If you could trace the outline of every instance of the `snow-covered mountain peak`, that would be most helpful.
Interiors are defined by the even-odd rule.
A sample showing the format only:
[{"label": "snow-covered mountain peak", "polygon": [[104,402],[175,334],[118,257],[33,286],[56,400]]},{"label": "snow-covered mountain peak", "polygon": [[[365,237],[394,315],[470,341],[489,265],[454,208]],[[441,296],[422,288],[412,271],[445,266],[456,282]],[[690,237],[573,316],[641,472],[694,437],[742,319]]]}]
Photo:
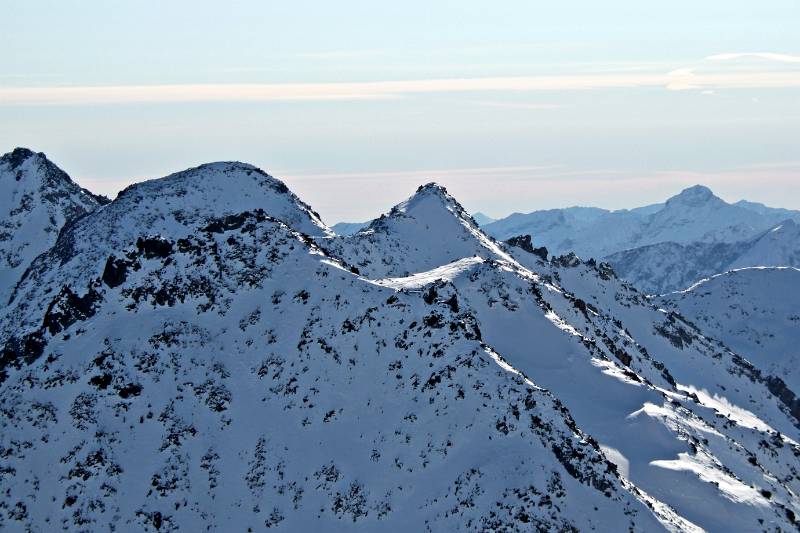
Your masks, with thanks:
[{"label": "snow-covered mountain peak", "polygon": [[[487,237],[446,189],[430,183],[351,238],[331,235],[312,210],[278,181],[257,168],[240,163],[213,163],[127,188],[112,203],[64,223],[54,244],[30,265],[0,319],[0,529],[29,530],[55,525],[67,530],[184,530],[249,529],[394,531],[399,529],[456,530],[670,531],[793,530],[799,513],[800,402],[784,381],[754,365],[676,312],[655,305],[604,265],[569,254],[552,259],[525,234],[502,244]],[[775,297],[766,292],[751,312],[763,312]],[[796,329],[796,307],[786,307],[785,326]],[[49,220],[44,210],[12,220]],[[35,158],[23,152],[13,159],[17,169]],[[789,280],[777,287],[787,292],[798,284]],[[681,222],[680,208],[669,215]]]},{"label": "snow-covered mountain peak", "polygon": [[10,166],[12,170],[17,168],[30,158],[37,154],[31,150],[23,147],[18,147],[0,157],[0,164],[6,164]]},{"label": "snow-covered mountain peak", "polygon": [[723,202],[723,200],[716,196],[708,187],[701,185],[695,185],[685,189],[678,194],[668,199],[666,203],[666,207],[675,206],[680,206],[695,207],[704,205],[710,202],[717,203]]},{"label": "snow-covered mountain peak", "polygon": [[434,182],[419,186],[414,194],[405,201],[393,208],[390,213],[390,216],[402,213],[403,215],[416,217],[437,216],[435,212],[443,210],[448,211],[463,219],[468,220],[472,224],[477,226],[472,219],[455,198],[450,195],[444,187]]},{"label": "snow-covered mountain peak", "polygon": [[53,163],[42,153],[37,153],[25,148],[18,148],[0,157],[0,185],[4,191],[0,198],[0,302],[5,304],[19,279],[34,259],[53,245],[64,225],[96,209],[107,200],[93,195],[73,182],[68,175]]},{"label": "snow-covered mountain peak", "polygon": [[134,205],[139,209],[149,210],[155,208],[167,209],[176,214],[178,209],[185,215],[200,217],[216,216],[260,208],[270,215],[285,222],[299,231],[312,235],[329,235],[330,231],[311,208],[290,191],[284,183],[252,165],[239,162],[214,162],[192,168],[161,178],[135,184],[122,191],[115,202],[119,207],[128,209]]},{"label": "snow-covered mountain peak", "polygon": [[[8,297],[18,299],[31,299],[45,279],[57,274],[63,278],[58,283],[81,288],[103,272],[108,258],[144,239],[157,238],[173,242],[191,235],[214,220],[238,216],[245,212],[259,212],[278,221],[303,234],[316,237],[327,237],[333,234],[311,208],[297,197],[280,181],[252,165],[225,162],[207,164],[157,179],[134,184],[120,193],[115,200],[63,229],[48,253],[38,258]],[[54,262],[61,264],[69,279],[49,268],[48,264]]]},{"label": "snow-covered mountain peak", "polygon": [[419,186],[415,194],[432,194],[439,195],[443,197],[450,197],[445,187],[435,182],[429,182]]},{"label": "snow-covered mountain peak", "polygon": [[238,162],[215,162],[188,169],[162,178],[138,183],[126,188],[104,211],[108,212],[104,217],[121,227],[124,219],[147,219],[150,230],[170,233],[173,226],[189,226],[207,219],[260,209],[270,216],[285,223],[297,231],[315,236],[326,236],[332,234],[315,212],[288,189],[284,183],[252,165]]},{"label": "snow-covered mountain peak", "polygon": [[77,186],[67,174],[51,161],[42,152],[37,153],[27,148],[19,147],[0,157],[0,179],[5,187],[11,187],[11,181],[20,182],[20,187],[28,189],[38,189],[45,193],[48,189],[58,192],[69,188],[69,192],[77,191],[93,198],[100,203],[104,202],[102,198],[96,197],[84,189]]},{"label": "snow-covered mountain peak", "polygon": [[434,183],[429,183],[418,188],[414,195],[392,208],[389,212],[374,220],[364,229],[355,234],[326,240],[323,246],[339,257],[345,257],[364,275],[373,279],[408,276],[415,273],[428,271],[445,264],[467,257],[477,256],[487,259],[500,259],[515,262],[498,243],[483,233],[475,221],[457,200],[448,193],[444,187]]}]

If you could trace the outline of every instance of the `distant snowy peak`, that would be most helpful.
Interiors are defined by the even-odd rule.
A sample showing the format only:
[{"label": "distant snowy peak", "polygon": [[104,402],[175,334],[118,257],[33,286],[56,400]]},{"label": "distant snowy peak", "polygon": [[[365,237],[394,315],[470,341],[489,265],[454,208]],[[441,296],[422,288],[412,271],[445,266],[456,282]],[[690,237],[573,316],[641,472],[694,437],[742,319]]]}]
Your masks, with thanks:
[{"label": "distant snowy peak", "polygon": [[494,222],[496,219],[489,216],[481,212],[475,212],[472,216],[475,221],[481,226]]},{"label": "distant snowy peak", "polygon": [[745,252],[740,255],[729,267],[733,268],[740,268],[754,266],[789,266],[800,267],[800,225],[791,219],[787,219],[764,233],[752,242]]},{"label": "distant snowy peak", "polygon": [[769,215],[779,217],[790,218],[800,222],[800,211],[780,208],[769,207],[761,203],[742,200],[739,201],[734,203],[733,205],[753,211],[763,215]]},{"label": "distant snowy peak", "polygon": [[629,210],[611,211],[593,208],[571,208],[537,211],[526,214],[516,213],[484,226],[484,230],[495,238],[505,239],[522,234],[531,234],[535,246],[545,246],[554,253],[561,254],[573,251],[581,257],[603,258],[619,252],[643,246],[664,243],[690,244],[695,243],[732,243],[753,238],[784,219],[800,217],[800,213],[752,204],[729,204],[714,194],[707,186],[695,185],[670,198],[666,202]]},{"label": "distant snowy peak", "polygon": [[53,163],[42,153],[37,153],[25,148],[17,148],[11,152],[0,157],[0,186],[4,192],[0,200],[0,302],[6,303],[14,286],[33,260],[55,243],[59,233],[64,225],[98,208],[106,199],[93,195],[73,182],[70,177]]},{"label": "distant snowy peak", "polygon": [[710,203],[716,204],[725,203],[722,199],[716,196],[709,188],[702,185],[696,185],[685,189],[678,194],[668,199],[665,206],[667,207],[674,206],[698,207]]}]

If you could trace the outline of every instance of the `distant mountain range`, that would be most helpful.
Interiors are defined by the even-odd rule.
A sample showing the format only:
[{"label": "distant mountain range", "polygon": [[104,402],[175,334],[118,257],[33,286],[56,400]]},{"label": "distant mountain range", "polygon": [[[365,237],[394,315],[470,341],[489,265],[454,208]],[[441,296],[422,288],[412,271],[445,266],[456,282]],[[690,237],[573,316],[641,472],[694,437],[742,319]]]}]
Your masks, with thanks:
[{"label": "distant mountain range", "polygon": [[[758,203],[743,201],[730,204],[716,196],[706,187],[698,185],[687,189],[663,203],[626,210],[611,211],[593,207],[574,207],[512,214],[497,221],[477,212],[473,217],[484,232],[502,241],[520,235],[531,235],[534,247],[545,247],[553,256],[573,252],[585,259],[593,258],[610,263],[618,274],[641,289],[651,293],[662,293],[685,288],[699,280],[731,269],[752,266],[800,266],[800,211],[768,207]],[[339,235],[351,235],[365,228],[368,223],[343,223],[332,226]]]},{"label": "distant mountain range", "polygon": [[[445,188],[430,182],[352,235],[337,235],[283,183],[255,166],[237,162],[210,163],[128,187],[109,203],[81,189],[42,154],[20,149],[0,158],[0,185],[14,197],[4,205],[4,253],[26,249],[3,270],[6,299],[0,307],[0,523],[2,531],[249,531],[279,528],[289,531],[791,531],[800,527],[800,407],[789,349],[797,339],[793,273],[714,278],[680,295],[650,298],[604,263],[545,252],[525,235],[503,241],[488,235]],[[659,208],[646,208],[631,216],[662,221],[690,241],[706,234],[695,227],[683,200],[704,214],[712,238],[754,239],[748,219],[726,226],[698,188]],[[572,220],[607,217],[592,210],[572,210]]]},{"label": "distant mountain range", "polygon": [[514,214],[483,226],[484,231],[498,239],[506,239],[518,234],[531,234],[535,244],[546,246],[554,255],[573,251],[581,257],[603,258],[624,250],[668,242],[684,245],[696,243],[733,243],[751,239],[788,219],[800,220],[800,212],[768,208],[758,204],[746,203],[729,204],[715,195],[708,188],[698,185],[685,190],[663,203],[630,210],[609,211],[597,208],[573,208],[538,211],[527,214]]}]

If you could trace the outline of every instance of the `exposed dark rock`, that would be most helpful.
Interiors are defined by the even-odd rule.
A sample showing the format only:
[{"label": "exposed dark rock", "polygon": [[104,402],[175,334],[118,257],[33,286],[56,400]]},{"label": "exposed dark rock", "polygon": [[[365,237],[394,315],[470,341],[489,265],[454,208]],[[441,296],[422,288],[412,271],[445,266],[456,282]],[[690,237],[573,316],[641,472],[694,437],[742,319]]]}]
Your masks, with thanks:
[{"label": "exposed dark rock", "polygon": [[102,294],[97,292],[92,285],[84,296],[77,296],[69,287],[64,286],[56,298],[50,302],[43,321],[43,326],[52,336],[64,330],[77,321],[86,320],[95,314],[97,308],[96,304],[102,300]]},{"label": "exposed dark rock", "polygon": [[88,382],[93,385],[99,389],[104,390],[109,386],[112,380],[112,375],[108,373],[105,373],[101,375],[93,376]]},{"label": "exposed dark rock", "polygon": [[158,237],[150,237],[148,238],[141,238],[137,239],[136,246],[139,251],[143,253],[146,259],[159,258],[165,258],[172,254],[173,246],[172,242]]},{"label": "exposed dark rock", "polygon": [[137,396],[141,393],[142,389],[141,385],[137,384],[128,384],[117,390],[118,394],[121,398],[126,399],[132,396]]},{"label": "exposed dark rock", "polygon": [[103,281],[109,288],[114,288],[122,284],[126,280],[127,276],[128,262],[124,260],[109,256],[106,263],[102,276]]},{"label": "exposed dark rock", "polygon": [[789,389],[785,383],[780,377],[774,376],[766,376],[764,381],[767,387],[789,410],[796,420],[800,421],[800,400],[793,391]]},{"label": "exposed dark rock", "polygon": [[581,264],[581,260],[574,252],[570,252],[570,253],[560,256],[552,258],[552,263],[557,266],[566,268],[570,268],[575,267]]},{"label": "exposed dark rock", "polygon": [[29,158],[34,155],[34,152],[26,148],[17,147],[13,151],[2,158],[3,162],[7,162],[10,166],[11,170],[15,170],[25,162]]},{"label": "exposed dark rock", "polygon": [[432,305],[435,301],[438,296],[438,292],[434,286],[430,286],[423,294],[423,299],[428,305]]},{"label": "exposed dark rock", "polygon": [[506,244],[519,248],[538,257],[543,260],[546,261],[548,257],[548,251],[546,247],[533,247],[531,235],[526,234],[513,237],[505,241]]},{"label": "exposed dark rock", "polygon": [[210,223],[202,230],[211,233],[223,233],[223,232],[241,228],[247,221],[256,222],[261,222],[267,220],[267,217],[263,210],[258,209],[253,212],[246,211],[238,214],[230,215],[215,220]]}]

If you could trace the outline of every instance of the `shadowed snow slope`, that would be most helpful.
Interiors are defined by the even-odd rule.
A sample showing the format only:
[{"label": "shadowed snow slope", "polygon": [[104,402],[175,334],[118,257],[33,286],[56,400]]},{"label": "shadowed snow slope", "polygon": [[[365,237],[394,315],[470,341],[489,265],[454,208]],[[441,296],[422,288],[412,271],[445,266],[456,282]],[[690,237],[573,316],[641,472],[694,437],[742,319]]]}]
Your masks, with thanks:
[{"label": "shadowed snow slope", "polygon": [[790,218],[750,240],[732,243],[720,242],[698,242],[686,245],[669,242],[645,246],[616,253],[606,258],[618,274],[648,293],[657,294],[683,289],[702,279],[737,268],[760,266],[791,266],[800,267],[800,226]]},{"label": "shadowed snow slope", "polygon": [[748,268],[727,272],[702,281],[684,291],[668,294],[657,299],[659,305],[675,307],[707,334],[721,340],[732,349],[766,370],[769,374],[781,377],[793,391],[800,392],[800,282],[800,270],[793,268],[774,268]]}]

